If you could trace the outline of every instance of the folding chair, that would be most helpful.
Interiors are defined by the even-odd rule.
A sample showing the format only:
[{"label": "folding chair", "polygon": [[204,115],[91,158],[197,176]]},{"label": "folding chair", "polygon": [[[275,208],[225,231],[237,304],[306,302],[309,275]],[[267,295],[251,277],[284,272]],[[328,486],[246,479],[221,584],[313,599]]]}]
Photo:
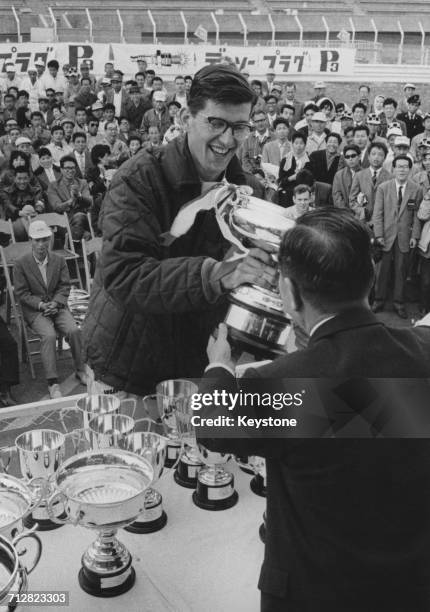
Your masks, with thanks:
[{"label": "folding chair", "polygon": [[90,263],[89,259],[93,254],[97,262],[100,255],[101,250],[102,246],[102,238],[98,237],[95,237],[88,241],[82,239],[82,252],[84,265],[85,279],[85,288],[88,294],[90,292],[92,281],[90,270]]},{"label": "folding chair", "polygon": [[91,217],[91,213],[89,212],[87,212],[87,216],[89,228],[90,230],[91,238],[93,239],[96,237],[95,234],[92,223]]},{"label": "folding chair", "polygon": [[78,263],[79,256],[75,250],[74,243],[72,236],[69,220],[66,213],[61,214],[57,213],[42,213],[37,216],[37,220],[43,220],[50,227],[59,227],[66,230],[66,240],[63,248],[59,249],[53,249],[53,252],[65,257],[66,261],[74,265],[76,276],[70,278],[72,284],[77,283],[82,290],[83,286]]},{"label": "folding chair", "polygon": [[[36,379],[32,357],[40,354],[40,350],[31,350],[31,345],[40,341],[40,337],[31,330],[28,330],[18,301],[15,295],[10,273],[17,258],[32,249],[30,243],[16,243],[5,247],[0,247],[0,252],[2,268],[6,281],[6,285],[9,307],[13,314],[12,318],[9,314],[9,321],[13,318],[17,327],[18,336],[19,340],[18,344],[19,356],[20,361],[24,361],[28,358],[29,365],[32,378]],[[63,335],[57,334],[58,346],[59,352],[61,355]]]}]

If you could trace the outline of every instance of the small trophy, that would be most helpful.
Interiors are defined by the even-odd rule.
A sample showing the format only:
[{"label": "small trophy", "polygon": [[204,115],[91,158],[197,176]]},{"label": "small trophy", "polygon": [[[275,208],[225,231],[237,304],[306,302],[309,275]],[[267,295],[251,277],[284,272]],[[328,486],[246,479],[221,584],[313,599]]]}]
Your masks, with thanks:
[{"label": "small trophy", "polygon": [[[168,439],[152,431],[140,431],[128,435],[121,443],[121,447],[130,452],[135,453],[147,460],[151,464],[154,473],[153,484],[157,482],[163,471],[167,449]],[[135,533],[151,533],[161,529],[167,524],[167,517],[162,505],[162,496],[158,491],[151,487],[146,490],[145,497],[145,509],[135,522],[125,528],[125,530]]]},{"label": "small trophy", "polygon": [[135,425],[135,420],[128,416],[120,414],[108,413],[100,416],[96,416],[89,420],[88,429],[91,449],[98,450],[119,446],[126,436],[133,432]]},{"label": "small trophy", "polygon": [[[103,597],[111,597],[127,592],[133,585],[136,577],[129,551],[116,537],[117,530],[134,522],[144,510],[146,490],[153,480],[153,469],[149,462],[139,455],[115,448],[80,453],[66,460],[55,473],[55,491],[48,501],[47,508],[53,521],[81,526],[97,531],[97,539],[87,548],[82,557],[82,567],[79,573],[79,583],[83,590],[92,595]],[[56,518],[54,508],[61,503],[67,515],[65,519]]]},{"label": "small trophy", "polygon": [[[23,433],[16,438],[15,443],[19,456],[21,473],[24,479],[30,482],[37,478],[40,484],[43,499],[24,520],[24,524],[27,528],[31,528],[37,523],[37,530],[44,531],[56,529],[61,525],[52,521],[47,511],[47,498],[51,495],[52,491],[50,482],[53,475],[60,466],[65,456],[65,446],[66,436],[58,431],[47,429],[38,429]],[[57,517],[62,514],[61,503],[52,508],[52,514]]]},{"label": "small trophy", "polygon": [[224,468],[223,464],[229,460],[231,455],[210,451],[200,443],[197,442],[198,453],[205,465],[199,472],[197,476],[197,485],[192,497],[194,502],[198,507],[209,510],[223,510],[234,506],[238,500],[238,494],[235,490],[234,485],[234,476]]},{"label": "small trophy", "polygon": [[[169,440],[169,445],[173,442],[175,449],[172,453],[172,461],[175,454],[176,460],[168,463],[166,467],[171,467],[177,459],[181,449],[181,441],[185,450],[182,454],[174,474],[175,481],[181,486],[194,489],[197,483],[197,474],[202,465],[198,455],[195,440],[195,435],[188,439],[188,435],[191,430],[185,426],[183,420],[188,413],[191,396],[199,391],[197,385],[190,381],[183,379],[165,380],[157,385],[157,400],[160,412]],[[178,411],[180,415],[182,430],[178,424]]]}]

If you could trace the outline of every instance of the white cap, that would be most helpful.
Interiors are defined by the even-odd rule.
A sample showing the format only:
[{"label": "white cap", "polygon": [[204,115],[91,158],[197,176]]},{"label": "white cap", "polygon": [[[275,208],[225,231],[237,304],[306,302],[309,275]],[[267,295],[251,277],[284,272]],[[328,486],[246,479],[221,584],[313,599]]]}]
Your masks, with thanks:
[{"label": "white cap", "polygon": [[326,87],[326,85],[325,83],[321,81],[316,81],[314,85],[314,89],[321,89]]},{"label": "white cap", "polygon": [[311,120],[314,121],[318,121],[326,123],[328,120],[326,115],[322,112],[316,112],[313,116]]},{"label": "white cap", "polygon": [[155,91],[153,94],[153,100],[156,101],[161,101],[165,102],[167,98],[166,94],[162,91]]},{"label": "white cap", "polygon": [[407,88],[416,89],[416,85],[412,83],[406,83],[403,88],[405,90]]},{"label": "white cap", "polygon": [[31,140],[27,137],[25,136],[21,136],[17,138],[15,142],[15,146],[18,146],[22,144],[31,144]]},{"label": "white cap", "polygon": [[410,146],[410,140],[408,137],[401,135],[403,136],[398,136],[395,138],[394,145],[397,146]]},{"label": "white cap", "polygon": [[36,220],[29,225],[28,234],[30,238],[35,239],[44,238],[52,236],[52,231],[49,227],[44,221],[40,220]]},{"label": "white cap", "polygon": [[5,68],[6,72],[16,72],[16,68],[14,63],[12,62],[8,62],[5,64]]},{"label": "white cap", "polygon": [[402,136],[402,134],[403,134],[401,129],[397,127],[392,127],[387,130],[387,136],[388,138],[393,135],[398,136]]},{"label": "white cap", "polygon": [[36,65],[33,64],[28,67],[27,72],[37,72],[37,70]]},{"label": "white cap", "polygon": [[35,66],[38,67],[36,66],[41,66],[45,67],[45,63],[40,59],[37,59],[34,63]]}]

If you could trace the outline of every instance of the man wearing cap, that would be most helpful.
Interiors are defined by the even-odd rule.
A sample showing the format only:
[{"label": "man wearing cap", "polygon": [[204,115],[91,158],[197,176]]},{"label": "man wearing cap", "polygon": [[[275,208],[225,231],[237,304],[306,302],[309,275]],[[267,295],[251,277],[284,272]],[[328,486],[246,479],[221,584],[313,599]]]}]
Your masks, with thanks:
[{"label": "man wearing cap", "polygon": [[326,85],[325,83],[321,81],[317,81],[314,85],[314,92],[315,94],[313,99],[312,100],[316,103],[318,103],[320,99],[326,96]]},{"label": "man wearing cap", "polygon": [[272,89],[275,83],[276,76],[274,71],[269,70],[266,74],[266,80],[262,82],[262,92],[263,96],[265,96],[272,93]]},{"label": "man wearing cap", "polygon": [[46,89],[53,89],[54,91],[65,90],[67,85],[66,81],[63,75],[59,71],[59,64],[57,60],[53,59],[47,63],[48,72],[44,73],[40,80],[43,87],[45,91],[46,96]]},{"label": "man wearing cap", "polygon": [[372,113],[367,116],[366,123],[369,129],[369,143],[378,142],[383,142],[387,147],[388,145],[387,140],[379,135],[379,131],[381,126],[381,122],[377,114]]},{"label": "man wearing cap", "polygon": [[[394,158],[398,155],[410,155],[409,151],[410,147],[410,143],[409,139],[401,134],[400,128],[392,127],[387,132],[390,149],[388,154],[384,163],[384,167],[390,172],[392,172],[392,166]],[[412,161],[412,156],[410,156],[410,157]]]},{"label": "man wearing cap", "polygon": [[129,122],[132,130],[139,131],[143,118],[146,112],[152,109],[152,104],[148,97],[144,98],[141,94],[138,86],[132,86],[129,93],[129,97],[126,103],[126,113],[125,115]]},{"label": "man wearing cap", "polygon": [[318,111],[312,117],[311,122],[311,126],[312,130],[308,137],[306,147],[306,151],[308,155],[315,151],[322,150],[326,148],[326,135],[325,131],[327,123],[327,118],[324,112]]},{"label": "man wearing cap", "polygon": [[76,96],[79,92],[81,86],[77,69],[74,67],[70,67],[67,73],[67,85],[64,94],[64,101],[66,104],[72,100],[74,100]]},{"label": "man wearing cap", "polygon": [[5,67],[6,75],[2,83],[2,89],[5,94],[10,87],[16,87],[18,90],[21,89],[21,84],[20,86],[21,80],[17,75],[16,67],[13,62],[6,62]]},{"label": "man wearing cap", "polygon": [[39,158],[37,154],[33,152],[32,141],[28,137],[24,135],[20,135],[15,141],[15,145],[16,149],[25,153],[29,157],[31,169],[33,173],[40,165]]},{"label": "man wearing cap", "polygon": [[35,60],[34,65],[36,67],[37,71],[37,76],[40,81],[41,77],[45,74],[45,64],[41,58],[39,58]]},{"label": "man wearing cap", "polygon": [[33,65],[28,68],[26,77],[24,77],[21,83],[21,88],[29,93],[29,107],[32,112],[38,110],[38,104],[39,96],[43,95],[44,92],[43,87],[37,75],[37,67]]},{"label": "man wearing cap", "polygon": [[420,149],[420,145],[424,138],[426,140],[430,139],[430,112],[426,112],[422,118],[423,131],[412,138],[411,143],[410,151],[415,161],[420,161],[421,157]]},{"label": "man wearing cap", "polygon": [[407,102],[410,97],[416,94],[416,85],[412,83],[406,83],[403,88],[404,96],[400,104],[399,112],[407,112],[408,110],[408,102]]},{"label": "man wearing cap", "polygon": [[115,70],[111,80],[112,87],[110,91],[107,92],[106,99],[106,103],[112,103],[115,108],[115,116],[118,117],[126,115],[126,109],[128,101],[128,95],[123,88],[123,74],[121,71]]},{"label": "man wearing cap", "polygon": [[95,118],[100,122],[101,121],[103,117],[104,105],[100,100],[97,100],[91,107],[91,116]]},{"label": "man wearing cap", "polygon": [[400,318],[407,319],[404,294],[410,250],[416,247],[421,231],[421,223],[417,216],[417,212],[423,198],[422,188],[409,177],[413,162],[409,156],[399,155],[394,158],[393,165],[394,178],[381,184],[377,189],[372,220],[375,239],[383,251],[382,259],[377,270],[375,288],[375,298],[372,309],[375,313],[383,310],[387,296],[389,283],[391,276],[391,264],[394,259],[394,280],[393,301],[394,309]]},{"label": "man wearing cap", "polygon": [[398,119],[402,121],[406,124],[406,134],[409,139],[411,139],[415,136],[422,133],[424,130],[422,116],[417,112],[420,106],[421,102],[419,95],[416,94],[409,97],[407,101],[408,110],[398,115]]},{"label": "man wearing cap", "polygon": [[21,305],[23,315],[26,322],[41,339],[40,346],[41,358],[51,398],[61,398],[61,393],[58,383],[58,378],[56,358],[56,338],[58,332],[64,334],[70,346],[76,372],[75,377],[83,384],[87,383],[81,353],[81,337],[80,332],[67,306],[67,302],[70,291],[70,279],[66,261],[63,257],[50,251],[49,247],[52,237],[52,231],[44,221],[36,220],[29,225],[29,235],[31,240],[32,252],[24,255],[16,261],[14,268],[14,283],[16,295]]},{"label": "man wearing cap", "polygon": [[140,130],[143,135],[147,134],[148,130],[151,125],[157,125],[159,129],[161,138],[162,139],[170,124],[170,118],[166,103],[167,98],[165,93],[161,91],[154,91],[152,98],[153,108],[145,112],[140,126]]}]

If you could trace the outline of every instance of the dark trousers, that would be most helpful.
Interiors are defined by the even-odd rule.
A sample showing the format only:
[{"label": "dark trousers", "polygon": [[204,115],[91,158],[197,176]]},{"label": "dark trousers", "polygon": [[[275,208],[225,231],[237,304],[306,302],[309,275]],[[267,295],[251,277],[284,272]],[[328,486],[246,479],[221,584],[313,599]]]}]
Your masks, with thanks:
[{"label": "dark trousers", "polygon": [[19,367],[18,350],[16,342],[10,333],[4,320],[0,317],[0,392],[3,386],[4,387],[8,388],[19,383]]},{"label": "dark trousers", "polygon": [[421,257],[421,275],[420,273],[421,280],[421,303],[424,308],[426,312],[430,312],[430,258]]},{"label": "dark trousers", "polygon": [[402,253],[399,248],[397,238],[393,246],[390,250],[382,253],[382,258],[377,269],[375,289],[375,303],[384,303],[386,299],[390,277],[392,260],[394,262],[394,289],[393,300],[394,304],[399,306],[404,304],[404,294],[407,272],[409,253]]}]

